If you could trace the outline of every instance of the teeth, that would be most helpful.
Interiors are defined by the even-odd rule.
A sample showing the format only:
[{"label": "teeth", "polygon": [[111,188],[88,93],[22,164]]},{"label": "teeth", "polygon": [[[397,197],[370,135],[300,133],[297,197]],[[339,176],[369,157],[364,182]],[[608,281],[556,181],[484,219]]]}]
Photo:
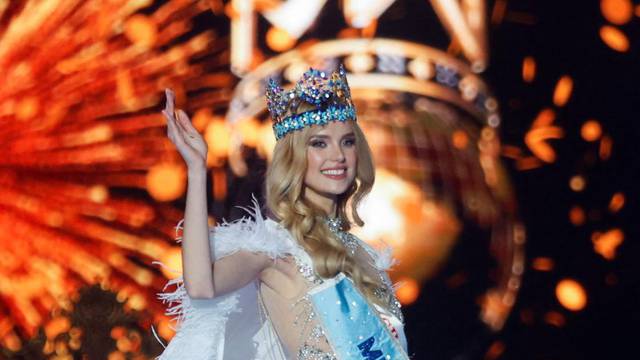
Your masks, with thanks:
[{"label": "teeth", "polygon": [[334,170],[325,170],[321,171],[321,173],[331,175],[342,175],[345,171],[345,169],[338,169]]}]

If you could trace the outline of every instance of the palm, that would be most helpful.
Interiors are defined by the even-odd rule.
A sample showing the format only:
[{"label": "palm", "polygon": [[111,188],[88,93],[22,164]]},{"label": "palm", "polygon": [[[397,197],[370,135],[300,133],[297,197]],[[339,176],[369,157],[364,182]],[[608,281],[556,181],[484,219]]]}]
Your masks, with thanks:
[{"label": "palm", "polygon": [[166,106],[162,113],[165,117],[167,121],[167,134],[169,138],[174,144],[188,166],[205,164],[206,160],[208,147],[207,144],[201,135],[194,127],[185,112],[181,110],[175,110],[175,95],[170,89],[166,89]]}]

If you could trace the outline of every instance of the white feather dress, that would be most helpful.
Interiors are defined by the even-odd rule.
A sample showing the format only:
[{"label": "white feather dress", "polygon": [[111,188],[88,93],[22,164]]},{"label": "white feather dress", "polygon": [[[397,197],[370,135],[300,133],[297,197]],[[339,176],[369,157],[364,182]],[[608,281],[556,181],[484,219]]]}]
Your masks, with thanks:
[{"label": "white feather dress", "polygon": [[[185,359],[196,360],[259,360],[301,359],[305,357],[287,350],[269,318],[262,309],[259,295],[260,283],[257,279],[239,290],[211,299],[191,299],[187,294],[181,277],[169,281],[158,297],[167,306],[166,315],[173,317],[176,333],[164,350],[156,359],[163,360]],[[252,208],[246,209],[253,218],[243,218],[231,223],[225,222],[209,230],[210,245],[216,261],[241,250],[263,253],[274,259],[292,256],[302,263],[311,266],[311,258],[293,238],[288,231],[272,220],[263,218],[256,202]],[[380,252],[361,241],[363,246],[375,261],[375,267],[386,276],[386,272],[393,263],[390,248]],[[402,320],[376,305],[376,308],[387,323],[392,325],[394,334],[406,352],[407,346]],[[328,355],[316,358],[331,359]]]}]

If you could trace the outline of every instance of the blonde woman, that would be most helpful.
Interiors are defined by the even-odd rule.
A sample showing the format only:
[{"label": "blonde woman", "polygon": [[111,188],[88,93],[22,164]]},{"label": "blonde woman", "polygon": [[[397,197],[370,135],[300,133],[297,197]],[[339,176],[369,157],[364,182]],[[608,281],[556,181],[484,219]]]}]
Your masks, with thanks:
[{"label": "blonde woman", "polygon": [[267,105],[270,112],[277,141],[266,178],[266,219],[255,202],[251,217],[209,228],[207,222],[206,189],[206,163],[207,145],[183,111],[174,109],[174,94],[168,89],[165,111],[169,136],[188,166],[188,188],[182,235],[183,276],[168,283],[176,286],[175,291],[161,293],[160,298],[169,306],[167,313],[177,319],[177,332],[159,359],[407,359],[407,347],[400,307],[386,271],[392,263],[389,251],[378,252],[348,232],[353,224],[363,226],[356,208],[374,184],[374,168],[369,146],[358,124],[344,69],[340,67],[330,74],[312,69],[305,73],[292,90],[285,91],[272,80],[266,85]]}]

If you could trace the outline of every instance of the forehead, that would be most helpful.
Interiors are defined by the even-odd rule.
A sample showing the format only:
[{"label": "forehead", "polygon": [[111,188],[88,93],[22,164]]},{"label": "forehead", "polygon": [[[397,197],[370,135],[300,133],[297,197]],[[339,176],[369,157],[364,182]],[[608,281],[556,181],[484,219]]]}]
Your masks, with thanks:
[{"label": "forehead", "polygon": [[353,132],[353,125],[351,120],[343,122],[339,121],[331,121],[325,125],[317,125],[313,126],[313,130],[310,136],[322,135],[336,137],[340,137],[346,134]]}]

